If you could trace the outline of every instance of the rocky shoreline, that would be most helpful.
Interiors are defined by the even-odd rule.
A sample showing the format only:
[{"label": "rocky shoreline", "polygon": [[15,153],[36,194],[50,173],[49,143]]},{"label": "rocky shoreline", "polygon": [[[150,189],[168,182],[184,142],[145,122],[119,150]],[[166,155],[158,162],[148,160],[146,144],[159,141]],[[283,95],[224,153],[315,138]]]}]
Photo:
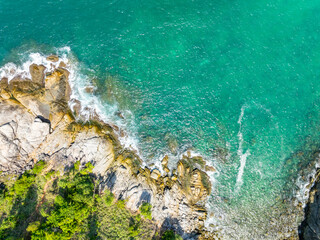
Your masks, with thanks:
[{"label": "rocky shoreline", "polygon": [[[213,167],[207,165],[201,157],[196,157],[188,153],[182,156],[173,170],[168,169],[168,156],[164,157],[161,163],[162,169],[147,167],[142,167],[143,163],[139,157],[134,151],[124,148],[117,137],[124,134],[117,126],[104,122],[93,112],[90,119],[81,120],[81,102],[71,98],[71,89],[69,83],[68,63],[63,61],[57,56],[48,56],[46,60],[52,63],[50,67],[42,65],[31,64],[26,75],[14,75],[14,69],[7,74],[14,77],[9,78],[3,77],[0,81],[0,176],[19,175],[25,171],[32,168],[36,162],[43,160],[49,163],[51,169],[56,170],[62,173],[71,167],[75,162],[80,161],[83,166],[90,161],[94,166],[93,172],[100,183],[98,191],[110,190],[118,200],[126,200],[126,207],[133,212],[138,212],[141,205],[145,202],[152,204],[152,221],[160,231],[173,230],[179,234],[185,239],[219,239],[216,234],[208,231],[205,227],[207,215],[206,203],[212,189],[210,179],[207,173],[216,171]],[[320,169],[307,187],[311,189],[305,212],[305,217],[299,228],[299,239],[320,239]],[[295,229],[289,239],[298,239],[297,233]]]},{"label": "rocky shoreline", "polygon": [[299,238],[303,240],[316,239],[320,239],[320,184],[320,169],[318,168],[316,173],[314,177],[310,180],[310,187],[311,187],[307,204],[304,210],[305,214],[305,218],[304,220],[299,227]]},{"label": "rocky shoreline", "polygon": [[[0,175],[20,174],[34,165],[37,161],[42,160],[49,162],[52,168],[61,172],[73,165],[78,160],[83,165],[90,161],[94,166],[93,172],[100,181],[100,191],[108,189],[119,199],[125,199],[127,208],[136,213],[143,202],[149,202],[152,206],[152,219],[161,230],[173,229],[185,239],[190,239],[197,237],[204,239],[213,239],[212,235],[206,232],[204,225],[207,216],[206,201],[211,191],[211,183],[206,171],[215,171],[213,167],[208,166],[201,157],[193,157],[187,153],[178,163],[176,169],[171,171],[167,166],[168,160],[166,156],[162,161],[163,175],[159,169],[154,168],[142,167],[142,161],[133,151],[123,148],[117,138],[116,127],[103,122],[95,115],[88,121],[75,120],[81,107],[81,103],[70,98],[71,90],[68,80],[69,74],[68,63],[61,62],[57,56],[50,56],[46,58],[53,63],[59,62],[59,66],[52,64],[50,70],[42,65],[32,64],[29,68],[31,79],[19,76],[9,80],[5,77],[0,80]],[[73,100],[72,109],[68,105]]]}]

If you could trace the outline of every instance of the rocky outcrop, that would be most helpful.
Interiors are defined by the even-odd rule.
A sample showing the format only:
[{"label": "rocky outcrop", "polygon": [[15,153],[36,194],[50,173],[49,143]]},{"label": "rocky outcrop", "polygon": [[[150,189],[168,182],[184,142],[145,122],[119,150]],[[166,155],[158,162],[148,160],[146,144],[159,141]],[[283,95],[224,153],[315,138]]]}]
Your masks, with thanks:
[{"label": "rocky outcrop", "polygon": [[53,62],[58,62],[59,61],[59,57],[55,55],[51,55],[47,57],[46,60]]},{"label": "rocky outcrop", "polygon": [[[125,199],[128,208],[137,212],[143,202],[149,202],[152,206],[152,217],[159,227],[174,229],[188,240],[202,231],[207,214],[204,206],[211,189],[210,181],[204,170],[209,168],[201,158],[183,157],[179,163],[176,170],[172,171],[168,168],[168,158],[163,158],[162,169],[141,168],[141,161],[137,155],[129,150],[123,149],[114,132],[117,128],[102,122],[98,117],[85,123],[77,122],[74,117],[80,107],[81,103],[70,99],[71,91],[68,82],[69,73],[64,64],[50,70],[41,65],[33,64],[29,67],[31,79],[16,77],[9,81],[4,77],[0,82],[0,168],[1,174],[19,174],[29,168],[36,162],[40,160],[50,161],[54,168],[62,172],[76,161],[93,163],[94,167],[93,171],[101,181],[100,188],[102,192],[106,188],[110,189],[118,199]],[[48,61],[58,62],[57,56],[49,56]],[[68,107],[68,103],[75,105],[72,110]]]},{"label": "rocky outcrop", "polygon": [[320,239],[320,169],[318,169],[316,174],[313,180],[312,180],[310,184],[314,184],[310,191],[309,196],[309,200],[307,205],[305,209],[305,219],[302,223],[299,229],[299,231],[300,239],[307,240],[316,240]]},{"label": "rocky outcrop", "polygon": [[44,75],[45,68],[46,67],[42,65],[32,64],[31,66],[30,64],[29,70],[32,80],[32,82],[36,83],[43,87],[44,87],[44,81],[45,73]]},{"label": "rocky outcrop", "polygon": [[[5,172],[14,173],[19,173],[36,161],[35,155],[45,152],[40,148],[47,140],[47,138],[52,137],[56,132],[52,135],[52,131],[65,115],[68,111],[68,103],[70,92],[68,89],[67,74],[67,70],[56,69],[45,78],[45,66],[33,64],[29,67],[32,80],[15,77],[8,83],[7,79],[1,79],[0,102],[0,127],[1,131],[0,162],[0,170]],[[45,82],[52,78],[51,75],[55,75],[55,83],[45,87]],[[70,115],[68,119],[73,119]],[[64,137],[61,141],[68,138]],[[64,120],[64,124],[68,123]]]}]

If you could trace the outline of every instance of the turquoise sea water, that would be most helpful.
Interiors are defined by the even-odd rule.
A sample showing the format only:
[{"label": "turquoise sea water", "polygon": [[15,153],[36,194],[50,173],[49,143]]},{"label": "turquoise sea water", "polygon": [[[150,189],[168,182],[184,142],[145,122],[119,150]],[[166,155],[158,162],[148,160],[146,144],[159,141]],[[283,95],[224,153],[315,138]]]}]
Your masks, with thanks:
[{"label": "turquoise sea water", "polygon": [[[180,154],[190,149],[205,156],[220,171],[215,176],[214,188],[210,207],[221,215],[225,226],[239,226],[253,236],[264,225],[268,225],[271,218],[276,217],[278,213],[270,213],[270,207],[297,194],[296,180],[302,167],[312,160],[311,155],[320,144],[320,80],[320,1],[286,0],[207,1],[189,0],[154,1],[120,0],[12,1],[0,0],[0,61],[2,65],[9,61],[20,62],[26,52],[54,53],[56,48],[67,46],[83,65],[83,71],[97,87],[96,95],[104,105],[114,104],[125,114],[128,132],[137,140],[140,154],[147,163],[157,162],[164,154],[170,154],[172,161]],[[255,214],[260,214],[260,218],[247,220]]]}]

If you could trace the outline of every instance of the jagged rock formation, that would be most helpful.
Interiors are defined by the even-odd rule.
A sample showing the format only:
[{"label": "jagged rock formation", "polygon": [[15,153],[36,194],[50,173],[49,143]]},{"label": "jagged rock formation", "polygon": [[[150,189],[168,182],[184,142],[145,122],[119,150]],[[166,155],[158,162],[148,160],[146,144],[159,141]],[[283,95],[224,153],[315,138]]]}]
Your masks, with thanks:
[{"label": "jagged rock formation", "polygon": [[[31,79],[16,77],[10,80],[3,78],[0,82],[0,168],[1,174],[18,174],[29,168],[38,160],[50,161],[54,168],[61,171],[79,160],[84,164],[91,161],[94,165],[94,172],[101,180],[101,192],[106,187],[110,189],[118,199],[126,199],[128,208],[136,212],[144,201],[152,204],[152,217],[159,227],[174,229],[188,240],[202,231],[207,214],[204,206],[211,189],[209,178],[203,170],[210,169],[201,158],[193,158],[185,156],[179,163],[176,171],[171,172],[167,166],[167,157],[163,161],[164,175],[157,169],[141,168],[141,159],[132,152],[122,148],[117,139],[115,132],[116,128],[100,121],[93,121],[82,123],[75,120],[74,116],[79,110],[75,108],[71,110],[68,105],[71,91],[68,82],[69,73],[65,63],[60,62],[58,67],[47,69],[41,65],[31,64],[30,69]],[[59,58],[55,56],[48,56],[48,61],[58,62]],[[81,103],[77,102],[78,109]]]},{"label": "jagged rock formation", "polygon": [[302,223],[299,229],[299,231],[300,239],[305,240],[316,240],[320,239],[320,169],[318,169],[316,174],[314,178],[311,182],[310,184],[314,184],[310,191],[309,196],[309,200],[307,205],[305,209],[305,219]]}]

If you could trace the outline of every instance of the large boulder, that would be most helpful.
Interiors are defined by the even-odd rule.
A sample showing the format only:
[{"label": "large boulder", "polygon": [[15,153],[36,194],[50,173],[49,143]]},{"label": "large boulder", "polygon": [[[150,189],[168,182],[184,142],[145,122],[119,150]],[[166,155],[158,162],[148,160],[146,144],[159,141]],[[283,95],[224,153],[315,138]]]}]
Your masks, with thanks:
[{"label": "large boulder", "polygon": [[150,176],[152,179],[158,180],[160,178],[161,174],[159,170],[157,169],[153,169]]},{"label": "large boulder", "polygon": [[0,81],[0,89],[4,89],[8,87],[8,78],[2,78]]},{"label": "large boulder", "polygon": [[59,61],[59,57],[55,55],[51,55],[47,57],[46,60],[53,62],[58,62]]},{"label": "large boulder", "polygon": [[17,92],[29,93],[29,94],[34,92],[38,90],[43,86],[39,84],[34,82],[27,78],[22,78],[18,76],[9,81],[9,88],[11,92],[13,94]]},{"label": "large boulder", "polygon": [[30,153],[42,143],[50,131],[50,123],[43,121],[39,117],[35,117],[24,107],[13,100],[4,100],[0,102],[0,171],[8,171],[12,173],[17,173],[24,170],[23,169],[27,166],[29,162],[28,158]]},{"label": "large boulder", "polygon": [[46,90],[50,93],[54,100],[63,100],[67,102],[70,100],[71,91],[70,87],[68,83],[69,71],[63,68],[57,68],[46,77],[45,82],[45,86]]},{"label": "large boulder", "polygon": [[33,64],[31,66],[30,64],[29,71],[31,76],[32,82],[36,83],[43,87],[44,87],[44,85],[45,69],[46,69],[45,66],[41,65]]}]

